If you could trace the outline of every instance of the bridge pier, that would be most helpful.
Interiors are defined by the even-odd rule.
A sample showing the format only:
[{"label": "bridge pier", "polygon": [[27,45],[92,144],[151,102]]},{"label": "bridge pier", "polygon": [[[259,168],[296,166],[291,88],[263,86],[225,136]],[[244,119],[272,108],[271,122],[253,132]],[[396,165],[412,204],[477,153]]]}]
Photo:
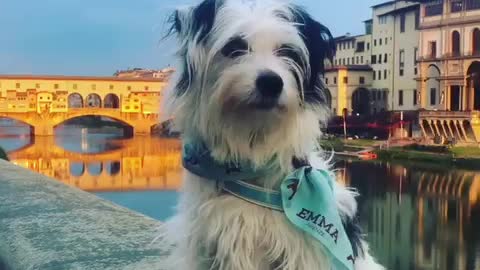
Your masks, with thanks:
[{"label": "bridge pier", "polygon": [[53,136],[54,134],[54,129],[53,125],[46,124],[48,125],[42,124],[44,125],[35,125],[33,128],[33,134],[36,136]]},{"label": "bridge pier", "polygon": [[133,129],[134,136],[135,135],[151,135],[152,132],[151,127],[148,123],[146,124],[141,123],[143,124],[138,123],[140,124],[134,126]]}]

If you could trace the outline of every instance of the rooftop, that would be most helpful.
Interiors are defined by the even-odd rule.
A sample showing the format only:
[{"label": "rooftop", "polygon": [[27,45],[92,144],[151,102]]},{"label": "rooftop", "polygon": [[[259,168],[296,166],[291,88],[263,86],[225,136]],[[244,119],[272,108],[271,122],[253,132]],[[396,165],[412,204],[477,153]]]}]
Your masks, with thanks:
[{"label": "rooftop", "polygon": [[55,75],[30,75],[24,74],[12,75],[0,74],[0,80],[4,79],[15,80],[53,80],[84,81],[116,81],[137,82],[135,81],[142,82],[163,82],[166,80],[163,78],[145,78],[141,77],[139,78],[125,77],[103,76],[77,76]]}]

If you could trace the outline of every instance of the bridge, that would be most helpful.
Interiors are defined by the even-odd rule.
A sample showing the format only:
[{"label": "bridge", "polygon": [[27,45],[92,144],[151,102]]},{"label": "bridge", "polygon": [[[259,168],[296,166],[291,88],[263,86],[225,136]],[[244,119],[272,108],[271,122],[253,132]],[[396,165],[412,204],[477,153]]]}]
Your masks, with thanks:
[{"label": "bridge", "polygon": [[35,138],[30,144],[9,153],[9,157],[13,163],[39,173],[49,176],[69,185],[88,191],[96,191],[153,190],[175,190],[179,188],[181,183],[181,150],[180,141],[173,139],[161,139],[148,137],[134,139],[113,141],[114,149],[104,152],[87,154],[70,151],[57,145],[53,136],[41,136]]},{"label": "bridge", "polygon": [[107,117],[119,122],[130,128],[132,134],[150,134],[153,127],[159,123],[160,100],[166,84],[165,80],[156,79],[112,77],[49,76],[0,75],[0,118],[7,118],[16,120],[30,126],[32,135],[45,136],[54,135],[54,129],[66,121],[76,118],[87,116],[96,116]]}]

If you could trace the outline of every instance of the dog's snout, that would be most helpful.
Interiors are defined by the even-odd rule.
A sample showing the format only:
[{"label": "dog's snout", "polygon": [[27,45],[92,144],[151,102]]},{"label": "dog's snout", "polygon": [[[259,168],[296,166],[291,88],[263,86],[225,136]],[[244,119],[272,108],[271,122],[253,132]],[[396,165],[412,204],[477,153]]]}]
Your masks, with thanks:
[{"label": "dog's snout", "polygon": [[268,70],[266,71],[262,71],[258,76],[256,80],[256,86],[258,90],[262,95],[262,96],[275,98],[279,96],[281,93],[283,89],[284,84],[282,78],[276,73],[272,71]]}]

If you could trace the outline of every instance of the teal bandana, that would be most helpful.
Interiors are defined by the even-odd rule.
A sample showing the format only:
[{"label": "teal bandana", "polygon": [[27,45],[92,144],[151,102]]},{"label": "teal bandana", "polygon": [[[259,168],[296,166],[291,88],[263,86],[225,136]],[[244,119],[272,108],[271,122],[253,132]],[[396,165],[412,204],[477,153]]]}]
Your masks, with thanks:
[{"label": "teal bandana", "polygon": [[201,177],[215,181],[224,191],[255,204],[275,210],[284,212],[288,220],[297,227],[316,239],[323,245],[332,259],[335,270],[353,270],[354,260],[352,246],[348,238],[336,206],[333,190],[334,180],[324,171],[317,170],[307,166],[297,169],[283,180],[280,191],[271,190],[248,183],[245,180],[267,176],[272,167],[268,166],[255,170],[247,161],[240,164],[221,164],[215,161],[206,147],[202,144],[185,144],[183,148],[183,166],[192,173]]}]

